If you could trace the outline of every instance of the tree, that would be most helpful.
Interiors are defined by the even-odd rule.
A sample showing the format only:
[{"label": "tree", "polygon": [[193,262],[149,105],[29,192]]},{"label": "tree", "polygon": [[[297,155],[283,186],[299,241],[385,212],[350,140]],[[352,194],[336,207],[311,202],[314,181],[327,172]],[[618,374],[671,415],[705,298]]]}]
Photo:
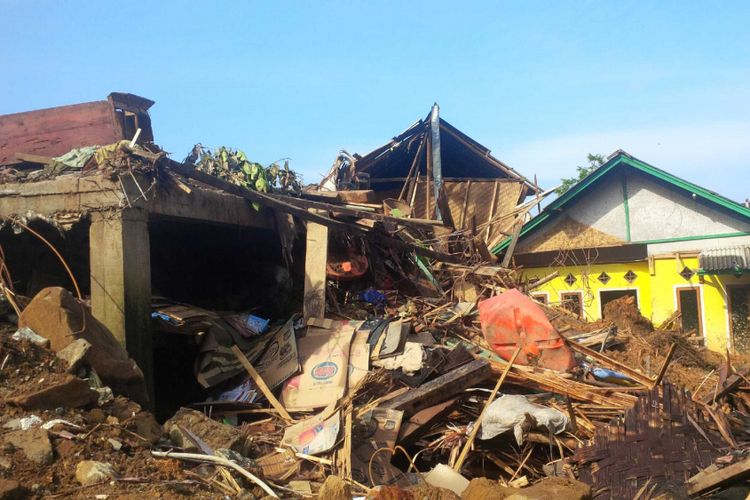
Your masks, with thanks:
[{"label": "tree", "polygon": [[587,156],[588,166],[577,166],[577,176],[568,178],[561,179],[561,185],[556,189],[556,193],[560,196],[591,173],[605,163],[606,159],[602,154],[593,154],[589,153]]}]

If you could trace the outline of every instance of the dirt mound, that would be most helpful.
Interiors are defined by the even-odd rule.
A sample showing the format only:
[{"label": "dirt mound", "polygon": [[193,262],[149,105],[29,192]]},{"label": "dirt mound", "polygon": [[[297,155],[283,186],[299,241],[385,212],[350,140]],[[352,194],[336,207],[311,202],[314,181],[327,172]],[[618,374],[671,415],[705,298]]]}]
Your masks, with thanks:
[{"label": "dirt mound", "polygon": [[[33,496],[39,497],[51,494],[63,494],[67,497],[89,497],[94,493],[121,497],[170,497],[190,495],[196,498],[215,498],[215,492],[187,472],[177,460],[154,459],[150,452],[154,427],[160,435],[160,428],[151,415],[135,403],[124,398],[118,398],[99,407],[94,402],[87,408],[67,408],[63,406],[48,410],[26,411],[9,403],[9,397],[19,398],[53,386],[68,377],[66,363],[58,358],[50,351],[25,341],[17,341],[10,338],[14,328],[9,325],[0,326],[0,444],[0,480],[14,481],[27,487]],[[77,464],[85,460],[94,460],[111,464],[121,479],[113,483],[98,484],[91,488],[80,486],[75,477]],[[32,451],[51,442],[53,455],[50,462],[41,468],[38,459]],[[21,421],[33,416],[40,420],[29,430],[20,429]],[[50,426],[46,432],[42,430],[40,422],[46,423],[55,420],[64,420]]]},{"label": "dirt mound", "polygon": [[617,339],[624,342],[606,353],[611,357],[650,376],[655,376],[660,368],[672,344],[676,345],[675,352],[666,374],[666,379],[676,385],[694,392],[700,387],[700,395],[714,389],[715,382],[709,375],[724,362],[724,357],[703,347],[692,344],[681,332],[655,329],[652,323],[641,315],[632,297],[623,297],[607,304],[604,309],[604,316],[618,328]]},{"label": "dirt mound", "polygon": [[646,335],[654,331],[654,326],[649,320],[642,316],[637,307],[634,297],[625,296],[607,303],[604,307],[603,315],[608,321],[617,326],[618,331],[628,331],[634,335]]}]

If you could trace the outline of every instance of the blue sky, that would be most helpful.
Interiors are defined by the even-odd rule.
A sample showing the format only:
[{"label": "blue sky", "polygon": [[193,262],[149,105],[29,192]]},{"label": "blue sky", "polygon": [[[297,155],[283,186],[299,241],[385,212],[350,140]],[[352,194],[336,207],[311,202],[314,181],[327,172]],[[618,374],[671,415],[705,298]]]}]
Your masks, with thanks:
[{"label": "blue sky", "polygon": [[157,141],[177,159],[183,158],[195,142],[241,148],[252,158],[265,164],[287,156],[310,183],[326,172],[340,148],[365,154],[428,113],[431,103],[438,101],[444,118],[492,150],[494,155],[528,176],[538,175],[542,186],[553,187],[561,176],[571,176],[589,152],[607,154],[620,147],[639,158],[740,201],[750,196],[750,29],[750,2],[627,1],[403,2],[314,1],[284,2],[107,2],[0,0],[0,68],[0,114],[101,99],[111,91],[128,91],[156,100],[152,115]]}]

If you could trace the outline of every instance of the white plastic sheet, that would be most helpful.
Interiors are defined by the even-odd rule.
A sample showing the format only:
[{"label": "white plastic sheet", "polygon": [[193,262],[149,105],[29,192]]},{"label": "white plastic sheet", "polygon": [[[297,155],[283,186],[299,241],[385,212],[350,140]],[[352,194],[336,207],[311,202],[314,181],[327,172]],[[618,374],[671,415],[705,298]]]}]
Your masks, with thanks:
[{"label": "white plastic sheet", "polygon": [[527,413],[535,419],[538,428],[544,428],[556,435],[564,431],[569,422],[568,416],[557,410],[530,403],[524,395],[510,395],[506,394],[500,397],[489,406],[481,424],[479,439],[490,439],[513,428],[516,441],[520,446],[523,442],[523,430],[521,425],[524,421]]}]

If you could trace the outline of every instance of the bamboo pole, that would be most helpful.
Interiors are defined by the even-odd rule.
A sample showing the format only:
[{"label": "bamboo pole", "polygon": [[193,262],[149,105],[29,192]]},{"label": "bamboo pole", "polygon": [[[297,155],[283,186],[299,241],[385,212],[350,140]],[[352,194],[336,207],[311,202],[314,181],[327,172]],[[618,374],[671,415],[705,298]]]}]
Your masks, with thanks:
[{"label": "bamboo pole", "polygon": [[489,406],[494,400],[498,392],[520,352],[521,352],[522,348],[520,345],[514,352],[505,369],[500,377],[475,423],[471,433],[454,467],[455,472],[459,472],[465,461],[471,448],[472,444],[476,437],[481,426],[482,421]]}]

